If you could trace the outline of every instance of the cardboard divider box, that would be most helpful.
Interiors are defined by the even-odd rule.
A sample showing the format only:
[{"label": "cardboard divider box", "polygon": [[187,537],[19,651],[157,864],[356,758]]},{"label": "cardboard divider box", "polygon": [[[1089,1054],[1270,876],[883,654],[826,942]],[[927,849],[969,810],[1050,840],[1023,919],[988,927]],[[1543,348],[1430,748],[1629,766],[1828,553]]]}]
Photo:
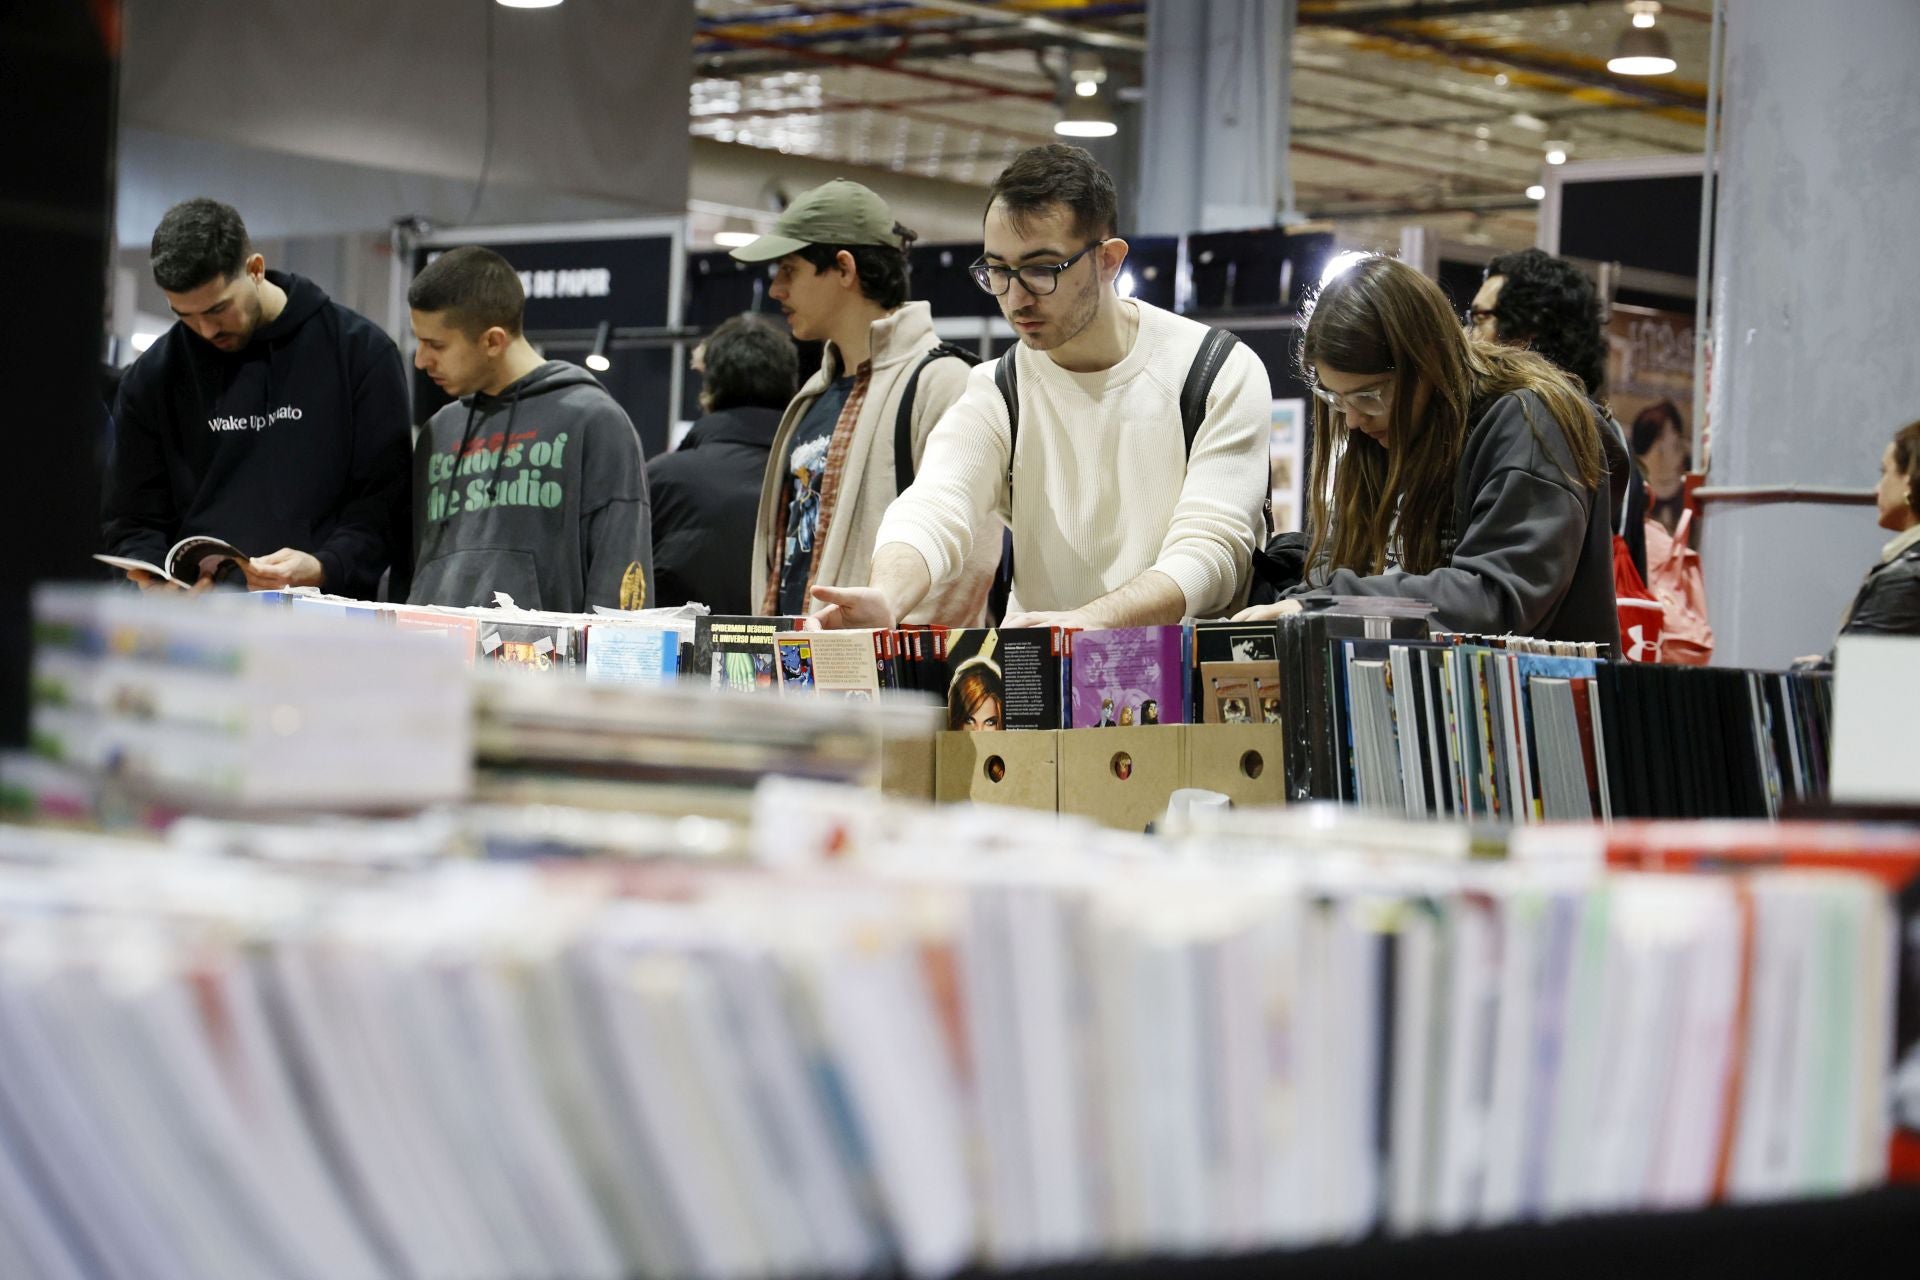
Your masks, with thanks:
[{"label": "cardboard divider box", "polygon": [[1059,757],[1059,811],[1089,817],[1107,826],[1140,832],[1163,815],[1172,792],[1187,784],[1187,740],[1184,726],[1163,725],[1097,728],[1061,731]]},{"label": "cardboard divider box", "polygon": [[945,731],[937,735],[934,798],[941,805],[971,801],[1051,812],[1059,808],[1060,788],[1058,758],[1061,730],[1013,730],[975,732]]},{"label": "cardboard divider box", "polygon": [[1285,739],[1281,724],[1203,724],[1184,727],[1181,731],[1187,745],[1186,786],[1225,794],[1236,807],[1276,806],[1286,803],[1284,755]]},{"label": "cardboard divider box", "polygon": [[924,734],[888,736],[879,744],[880,782],[882,793],[893,798],[929,803],[935,798],[937,767],[937,735],[930,732]]}]

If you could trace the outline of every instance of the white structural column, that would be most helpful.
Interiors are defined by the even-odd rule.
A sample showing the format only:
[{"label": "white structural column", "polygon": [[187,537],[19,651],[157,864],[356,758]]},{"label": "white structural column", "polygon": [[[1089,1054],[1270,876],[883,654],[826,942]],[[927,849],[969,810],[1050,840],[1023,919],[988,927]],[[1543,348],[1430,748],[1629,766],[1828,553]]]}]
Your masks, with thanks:
[{"label": "white structural column", "polygon": [[1139,230],[1150,235],[1273,226],[1292,203],[1287,177],[1289,56],[1296,11],[1295,0],[1150,0],[1141,154]]},{"label": "white structural column", "polygon": [[[1867,490],[1876,482],[1882,450],[1896,428],[1920,417],[1920,287],[1920,92],[1913,59],[1920,50],[1920,4],[1912,0],[1849,0],[1839,21],[1834,6],[1730,0],[1727,11],[1723,146],[1713,284],[1710,488],[1749,489],[1789,486]],[[1872,506],[1726,500],[1706,504],[1702,550],[1719,665],[1777,665],[1801,653],[1826,652],[1845,606],[1888,535],[1876,528]]]}]

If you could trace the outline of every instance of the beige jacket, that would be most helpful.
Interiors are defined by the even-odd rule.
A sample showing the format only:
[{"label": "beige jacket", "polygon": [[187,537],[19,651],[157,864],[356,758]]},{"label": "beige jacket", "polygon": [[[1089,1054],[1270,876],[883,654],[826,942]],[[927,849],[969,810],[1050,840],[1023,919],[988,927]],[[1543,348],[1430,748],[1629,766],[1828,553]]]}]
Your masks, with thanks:
[{"label": "beige jacket", "polygon": [[[836,586],[868,585],[877,535],[885,511],[896,496],[894,425],[909,376],[924,355],[938,345],[927,302],[908,302],[870,326],[870,360],[856,372],[856,383],[838,424],[830,456],[842,459],[837,475],[831,467],[823,484],[812,583]],[[840,369],[840,353],[828,342],[821,367],[801,389],[784,414],[770,450],[756,524],[750,599],[763,608],[770,582],[777,579],[790,485],[789,459],[794,434],[810,405],[829,385]],[[932,594],[904,620],[961,626],[980,624],[1002,546],[999,528],[976,538],[972,556],[954,581]],[[956,358],[929,363],[919,378],[912,413],[913,452],[917,469],[931,428],[964,391],[969,367]]]}]

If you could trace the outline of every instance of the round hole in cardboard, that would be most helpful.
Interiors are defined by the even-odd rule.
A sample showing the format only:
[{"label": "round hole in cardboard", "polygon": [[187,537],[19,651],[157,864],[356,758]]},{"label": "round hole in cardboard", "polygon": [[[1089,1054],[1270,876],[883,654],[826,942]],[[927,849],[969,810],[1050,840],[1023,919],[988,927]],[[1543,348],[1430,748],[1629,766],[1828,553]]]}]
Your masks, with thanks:
[{"label": "round hole in cardboard", "polygon": [[1264,758],[1258,750],[1249,750],[1242,755],[1240,762],[1240,769],[1244,776],[1250,779],[1258,779],[1264,771]]},{"label": "round hole in cardboard", "polygon": [[998,784],[1005,779],[1006,767],[1003,758],[997,755],[991,755],[984,761],[983,770],[985,776],[992,784]]},{"label": "round hole in cardboard", "polygon": [[1130,779],[1133,769],[1133,763],[1130,755],[1124,751],[1115,753],[1110,762],[1110,768],[1115,777],[1123,782]]}]

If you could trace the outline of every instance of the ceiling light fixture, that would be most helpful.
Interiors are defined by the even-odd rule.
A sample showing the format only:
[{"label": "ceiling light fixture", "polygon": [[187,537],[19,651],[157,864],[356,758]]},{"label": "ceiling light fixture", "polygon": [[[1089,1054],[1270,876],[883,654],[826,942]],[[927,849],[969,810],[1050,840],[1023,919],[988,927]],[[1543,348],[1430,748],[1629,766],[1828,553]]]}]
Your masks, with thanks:
[{"label": "ceiling light fixture", "polygon": [[1567,144],[1556,142],[1547,143],[1544,157],[1547,164],[1556,166],[1565,164],[1568,159]]},{"label": "ceiling light fixture", "polygon": [[1660,10],[1659,0],[1628,0],[1627,5],[1634,24],[1622,31],[1608,65],[1609,72],[1628,76],[1653,76],[1669,74],[1678,69],[1667,34],[1654,25],[1654,19]]},{"label": "ceiling light fixture", "polygon": [[557,7],[563,0],[496,0],[503,7],[519,9],[540,9]]},{"label": "ceiling light fixture", "polygon": [[134,332],[130,338],[130,345],[134,351],[142,353],[149,349],[158,338],[159,334],[148,332]]},{"label": "ceiling light fixture", "polygon": [[1104,94],[1096,94],[1092,96],[1074,96],[1069,99],[1062,117],[1054,126],[1055,133],[1063,137],[1082,138],[1104,138],[1116,135],[1118,128]]},{"label": "ceiling light fixture", "polygon": [[719,231],[714,234],[713,242],[717,247],[729,249],[743,247],[752,243],[759,238],[758,233],[747,231]]},{"label": "ceiling light fixture", "polygon": [[1538,201],[1544,200],[1546,193],[1545,185],[1535,184],[1526,188],[1525,194],[1529,200]]},{"label": "ceiling light fixture", "polygon": [[607,352],[610,344],[611,326],[609,321],[603,320],[598,325],[592,350],[585,358],[584,363],[587,368],[597,373],[607,372],[612,367]]},{"label": "ceiling light fixture", "polygon": [[1107,79],[1107,70],[1099,57],[1081,49],[1070,54],[1068,66],[1068,76],[1074,85],[1076,94],[1080,96],[1093,96]]}]

